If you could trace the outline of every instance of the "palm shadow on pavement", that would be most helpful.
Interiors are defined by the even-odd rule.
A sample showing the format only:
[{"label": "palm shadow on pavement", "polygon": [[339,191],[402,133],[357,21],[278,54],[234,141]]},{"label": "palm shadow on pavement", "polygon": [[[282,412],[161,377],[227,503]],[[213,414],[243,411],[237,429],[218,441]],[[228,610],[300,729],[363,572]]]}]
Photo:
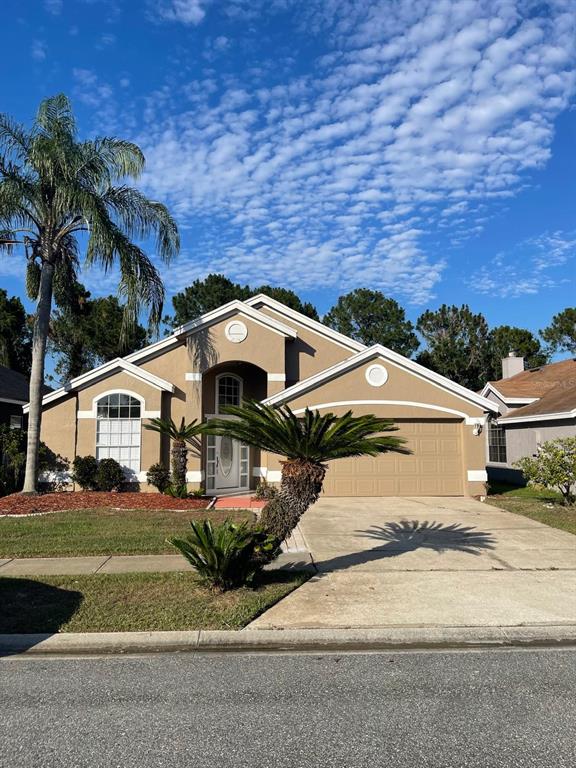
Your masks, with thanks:
[{"label": "palm shadow on pavement", "polygon": [[400,556],[405,553],[420,550],[430,550],[440,554],[450,551],[478,556],[484,551],[495,549],[496,540],[491,533],[479,530],[472,526],[466,526],[459,523],[446,524],[434,521],[402,520],[398,522],[390,522],[380,526],[375,525],[366,530],[354,532],[379,542],[373,549],[338,555],[332,558],[317,560],[314,565],[321,571],[335,571],[387,558]]}]

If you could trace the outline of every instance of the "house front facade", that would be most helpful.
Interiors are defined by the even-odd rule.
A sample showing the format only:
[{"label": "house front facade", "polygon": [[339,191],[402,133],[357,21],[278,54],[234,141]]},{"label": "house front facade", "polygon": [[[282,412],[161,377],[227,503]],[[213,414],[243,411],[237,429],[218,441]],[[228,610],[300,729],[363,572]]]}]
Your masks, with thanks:
[{"label": "house front facade", "polygon": [[[143,427],[152,417],[172,418],[175,422],[211,419],[222,414],[224,408],[250,398],[276,405],[285,404],[298,414],[309,408],[341,415],[351,409],[356,415],[370,413],[393,419],[412,452],[409,456],[391,454],[333,461],[326,477],[325,494],[333,496],[393,496],[474,495],[485,493],[485,440],[481,436],[489,414],[499,411],[496,404],[380,345],[367,347],[261,294],[244,302],[233,301],[182,326],[165,339],[94,369],[44,397],[41,438],[52,450],[71,460],[77,455],[116,458],[144,491],[153,489],[146,485],[146,470],[159,460],[168,465],[169,447],[167,440]],[[191,489],[203,487],[209,495],[226,495],[253,490],[262,478],[273,484],[280,480],[281,458],[224,437],[205,436],[200,454],[189,456],[187,479]]]},{"label": "house front facade", "polygon": [[535,455],[542,443],[562,437],[576,437],[576,360],[569,359],[532,369],[524,370],[524,359],[511,353],[502,363],[503,376],[501,380],[488,382],[481,393],[498,406],[499,418],[490,420],[487,429],[487,466],[489,479],[496,481],[523,483],[522,473],[513,465],[522,457]]}]

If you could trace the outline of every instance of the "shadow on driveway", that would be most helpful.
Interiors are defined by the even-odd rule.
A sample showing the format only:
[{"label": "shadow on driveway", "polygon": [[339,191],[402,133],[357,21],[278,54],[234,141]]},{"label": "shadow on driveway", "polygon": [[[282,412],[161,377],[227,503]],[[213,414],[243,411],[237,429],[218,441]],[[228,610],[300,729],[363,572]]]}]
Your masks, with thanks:
[{"label": "shadow on driveway", "polygon": [[446,524],[434,521],[403,520],[399,522],[392,522],[379,526],[375,525],[368,529],[354,532],[381,543],[372,549],[340,555],[315,562],[316,567],[322,571],[344,570],[349,567],[400,555],[418,550],[431,550],[438,553],[453,551],[479,556],[483,551],[494,549],[496,541],[491,533],[458,523]]}]

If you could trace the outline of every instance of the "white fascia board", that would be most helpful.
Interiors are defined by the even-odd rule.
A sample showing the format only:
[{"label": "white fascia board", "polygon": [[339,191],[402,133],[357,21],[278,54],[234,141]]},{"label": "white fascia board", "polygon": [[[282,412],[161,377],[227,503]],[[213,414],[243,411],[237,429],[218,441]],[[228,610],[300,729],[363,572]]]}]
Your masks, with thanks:
[{"label": "white fascia board", "polygon": [[509,424],[522,423],[528,423],[536,421],[545,421],[567,419],[576,419],[576,409],[571,410],[571,411],[520,416],[502,417],[497,420],[497,423],[505,426]]},{"label": "white fascia board", "polygon": [[497,404],[460,385],[381,345],[375,345],[355,355],[268,398],[263,402],[273,405],[284,402],[317,386],[375,357],[379,357],[400,367],[431,383],[441,389],[449,391],[461,399],[474,404],[486,411],[499,412]]},{"label": "white fascia board", "polygon": [[237,313],[252,320],[261,325],[286,337],[293,338],[297,337],[296,331],[290,327],[274,319],[252,307],[238,300],[234,300],[187,323],[174,330],[173,335],[178,337],[190,335],[227,317]]},{"label": "white fascia board", "polygon": [[182,343],[180,339],[173,334],[132,353],[124,357],[123,359],[131,363],[153,357],[169,349]]},{"label": "white fascia board", "polygon": [[263,294],[258,294],[242,302],[251,307],[259,304],[263,304],[283,315],[294,320],[323,336],[353,351],[361,351],[366,349],[366,345],[354,340],[303,314]]},{"label": "white fascia board", "polygon": [[[42,400],[43,406],[51,403],[72,392],[83,388],[94,382],[105,378],[117,372],[122,371],[149,384],[153,387],[162,391],[175,392],[175,385],[132,364],[121,358],[116,358],[73,379],[66,385],[44,396]],[[29,411],[29,403],[22,407],[25,413]]]},{"label": "white fascia board", "polygon": [[12,399],[10,398],[0,397],[0,402],[3,403],[18,405],[23,405],[23,406],[27,404],[27,402],[23,400]]}]

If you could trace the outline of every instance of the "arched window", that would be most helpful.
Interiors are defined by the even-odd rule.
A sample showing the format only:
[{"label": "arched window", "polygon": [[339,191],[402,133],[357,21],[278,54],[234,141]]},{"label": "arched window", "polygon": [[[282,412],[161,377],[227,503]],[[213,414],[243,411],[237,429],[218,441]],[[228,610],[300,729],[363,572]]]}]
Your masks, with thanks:
[{"label": "arched window", "polygon": [[221,413],[223,408],[232,405],[240,405],[242,398],[242,379],[236,375],[230,374],[222,374],[216,378],[216,413]]},{"label": "arched window", "polygon": [[141,420],[142,403],[138,398],[128,393],[117,392],[103,395],[97,402],[96,456],[98,460],[105,458],[112,458],[119,462],[124,468],[137,474],[140,470]]}]

